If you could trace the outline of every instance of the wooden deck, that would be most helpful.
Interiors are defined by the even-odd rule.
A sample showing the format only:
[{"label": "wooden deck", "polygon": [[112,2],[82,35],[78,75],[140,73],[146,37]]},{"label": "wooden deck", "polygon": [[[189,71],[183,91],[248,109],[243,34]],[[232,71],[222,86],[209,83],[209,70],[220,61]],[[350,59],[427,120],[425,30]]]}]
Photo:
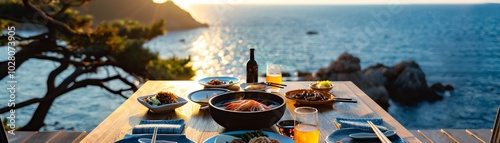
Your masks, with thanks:
[{"label": "wooden deck", "polygon": [[85,137],[86,133],[87,132],[77,132],[65,131],[43,132],[21,131],[17,131],[16,130],[15,135],[8,134],[8,139],[10,143],[48,143],[46,142],[55,143],[75,143],[79,142]]},{"label": "wooden deck", "polygon": [[486,143],[490,142],[490,138],[492,134],[492,130],[488,129],[442,129],[438,130],[408,130],[423,143]]}]

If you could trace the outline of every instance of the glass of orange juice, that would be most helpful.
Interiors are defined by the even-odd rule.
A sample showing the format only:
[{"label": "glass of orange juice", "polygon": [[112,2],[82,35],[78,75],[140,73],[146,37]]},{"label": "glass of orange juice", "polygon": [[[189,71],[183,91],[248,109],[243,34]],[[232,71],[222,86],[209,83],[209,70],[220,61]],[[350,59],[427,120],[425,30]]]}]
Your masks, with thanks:
[{"label": "glass of orange juice", "polygon": [[[282,84],[282,76],[281,65],[273,64],[267,64],[266,73],[266,82],[269,83],[273,83]],[[272,86],[270,90],[272,92],[279,92],[279,90],[280,88]]]},{"label": "glass of orange juice", "polygon": [[294,142],[297,143],[318,143],[320,135],[318,123],[318,111],[316,108],[310,107],[299,107],[294,110],[295,114],[295,120],[296,120],[294,128]]}]

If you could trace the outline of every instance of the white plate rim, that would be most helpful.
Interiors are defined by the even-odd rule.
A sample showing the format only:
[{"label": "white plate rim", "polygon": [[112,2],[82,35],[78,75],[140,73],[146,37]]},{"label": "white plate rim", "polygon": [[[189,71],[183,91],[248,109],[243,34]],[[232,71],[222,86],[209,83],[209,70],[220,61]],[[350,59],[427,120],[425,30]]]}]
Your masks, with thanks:
[{"label": "white plate rim", "polygon": [[[283,136],[277,133],[267,131],[263,131],[263,133],[271,138],[273,138],[277,139],[282,143],[292,143],[294,142],[293,139],[289,138],[290,137]],[[232,131],[221,133],[219,134],[241,134],[247,132],[254,131],[256,130],[235,130],[237,131]],[[215,143],[215,138],[219,135],[215,135],[205,140],[203,143]]]},{"label": "white plate rim", "polygon": [[[217,88],[222,88],[231,86],[236,84],[240,82],[240,79],[236,77],[228,76],[212,76],[210,77],[206,77],[198,80],[198,83],[206,87]],[[227,83],[229,84],[221,85],[209,85],[204,82],[200,82],[203,80],[217,79],[221,79],[219,78],[224,78],[235,79],[236,81],[233,80],[233,83],[231,84]]]}]

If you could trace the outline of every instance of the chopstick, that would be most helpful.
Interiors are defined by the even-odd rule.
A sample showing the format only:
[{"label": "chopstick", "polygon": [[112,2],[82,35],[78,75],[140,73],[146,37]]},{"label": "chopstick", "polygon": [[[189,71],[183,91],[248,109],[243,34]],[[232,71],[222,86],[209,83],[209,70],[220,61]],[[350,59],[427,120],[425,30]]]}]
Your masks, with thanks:
[{"label": "chopstick", "polygon": [[287,85],[282,84],[280,84],[269,82],[270,83],[265,82],[260,82],[256,84],[261,84],[271,86],[280,88],[285,89],[283,88]]},{"label": "chopstick", "polygon": [[151,141],[151,143],[155,143],[156,141],[158,127],[154,127],[154,130],[153,135]]},{"label": "chopstick", "polygon": [[340,100],[334,99],[335,102],[345,102],[352,103],[356,103],[359,101],[354,100],[350,99],[352,100]]},{"label": "chopstick", "polygon": [[270,82],[266,82],[266,84],[271,85],[277,85],[282,86],[286,86],[288,85],[276,83]]},{"label": "chopstick", "polygon": [[354,100],[351,98],[342,98],[341,98],[336,97],[332,99],[336,100]]},{"label": "chopstick", "polygon": [[377,128],[371,121],[367,121],[370,126],[375,133],[382,143],[393,143]]}]

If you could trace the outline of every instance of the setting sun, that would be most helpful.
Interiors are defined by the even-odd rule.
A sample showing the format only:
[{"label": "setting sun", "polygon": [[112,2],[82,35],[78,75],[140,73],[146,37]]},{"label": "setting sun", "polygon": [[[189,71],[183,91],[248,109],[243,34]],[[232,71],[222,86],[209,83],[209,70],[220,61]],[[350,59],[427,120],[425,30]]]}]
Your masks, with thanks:
[{"label": "setting sun", "polygon": [[160,3],[158,4],[164,3],[168,0],[153,0],[154,3]]}]

